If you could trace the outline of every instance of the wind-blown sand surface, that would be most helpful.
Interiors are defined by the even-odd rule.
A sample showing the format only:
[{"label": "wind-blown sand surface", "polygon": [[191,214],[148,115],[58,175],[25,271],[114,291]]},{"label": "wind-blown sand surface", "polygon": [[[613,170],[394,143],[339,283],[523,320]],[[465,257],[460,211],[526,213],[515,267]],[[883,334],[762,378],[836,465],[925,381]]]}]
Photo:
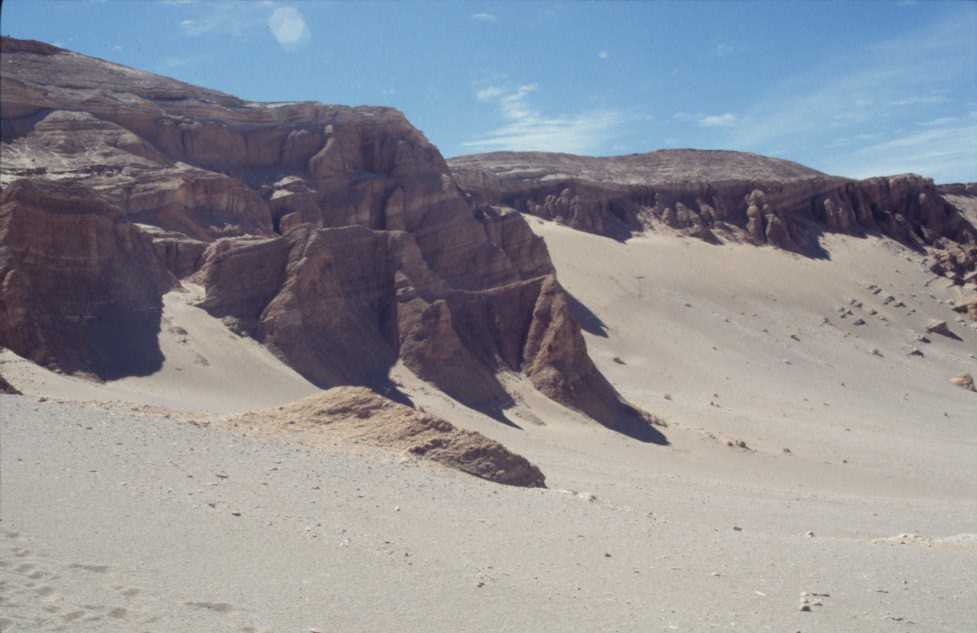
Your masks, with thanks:
[{"label": "wind-blown sand surface", "polygon": [[[238,337],[178,296],[168,294],[162,343],[167,362],[160,374],[102,385],[51,374],[4,354],[0,370],[26,396],[0,396],[2,431],[2,588],[4,631],[460,631],[971,631],[977,629],[977,395],[949,383],[959,372],[977,373],[977,334],[949,309],[958,292],[930,282],[919,255],[886,241],[827,236],[830,260],[809,260],[766,248],[721,246],[656,234],[621,243],[532,219],[533,227],[546,238],[562,282],[589,311],[587,342],[595,361],[626,398],[666,419],[669,446],[642,444],[599,426],[537,395],[517,377],[506,378],[521,397],[510,428],[451,401],[398,367],[393,376],[416,404],[460,427],[479,431],[529,459],[545,473],[548,490],[505,487],[393,453],[360,446],[306,446],[290,438],[229,432],[216,416],[283,404],[315,389],[250,340]],[[931,334],[929,344],[915,341],[931,317],[946,320],[959,340]],[[134,405],[79,405],[76,400],[126,400]],[[165,418],[142,404],[182,411]]]}]

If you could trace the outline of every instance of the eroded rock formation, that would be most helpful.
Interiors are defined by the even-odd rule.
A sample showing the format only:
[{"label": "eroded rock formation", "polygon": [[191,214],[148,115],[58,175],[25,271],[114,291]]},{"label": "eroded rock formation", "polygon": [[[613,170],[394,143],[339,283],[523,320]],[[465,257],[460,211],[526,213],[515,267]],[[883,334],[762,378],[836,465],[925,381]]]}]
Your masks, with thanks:
[{"label": "eroded rock formation", "polygon": [[154,372],[163,362],[157,339],[162,309],[161,294],[173,284],[173,277],[159,264],[150,238],[124,220],[122,211],[103,200],[91,190],[63,182],[46,182],[23,179],[5,187],[0,195],[0,344],[29,359],[65,372],[82,372],[105,378]]},{"label": "eroded rock formation", "polygon": [[546,394],[618,430],[645,438],[647,417],[624,403],[591,362],[544,245],[518,213],[473,208],[463,197],[438,150],[397,111],[387,108],[354,108],[313,103],[255,103],[39,43],[3,37],[2,91],[3,155],[0,183],[3,187],[0,342],[34,361],[74,372],[91,372],[106,377],[153,370],[162,361],[155,343],[160,314],[160,294],[177,278],[193,277],[207,289],[203,307],[239,333],[255,337],[296,370],[320,386],[385,384],[390,367],[400,358],[412,371],[461,401],[499,416],[512,402],[496,375],[501,371],[522,372]]},{"label": "eroded rock formation", "polygon": [[966,184],[937,189],[931,180],[912,174],[855,181],[832,176],[786,161],[739,152],[691,150],[662,150],[646,154],[603,158],[529,152],[501,152],[453,158],[449,163],[456,180],[474,205],[492,208],[507,207],[565,223],[574,228],[621,239],[660,224],[706,240],[726,239],[764,244],[808,254],[822,254],[817,238],[824,231],[861,235],[870,232],[880,233],[914,247],[933,250],[933,271],[959,281],[977,266],[977,214],[968,214],[952,196],[973,196]]}]

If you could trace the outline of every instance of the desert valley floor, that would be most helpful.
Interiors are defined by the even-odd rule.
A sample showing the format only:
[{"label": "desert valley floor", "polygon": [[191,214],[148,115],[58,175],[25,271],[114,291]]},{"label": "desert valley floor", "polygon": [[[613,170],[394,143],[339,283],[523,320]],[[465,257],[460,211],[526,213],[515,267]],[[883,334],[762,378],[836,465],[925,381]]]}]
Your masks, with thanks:
[{"label": "desert valley floor", "polygon": [[[977,630],[977,396],[948,382],[961,372],[977,373],[977,330],[957,322],[951,307],[960,291],[926,271],[921,255],[885,238],[824,235],[825,259],[738,244],[713,245],[659,230],[619,242],[529,217],[547,245],[562,283],[579,303],[589,354],[626,399],[664,419],[667,445],[640,442],[609,430],[537,394],[522,376],[505,377],[510,391],[520,395],[506,425],[458,404],[397,365],[392,376],[415,406],[494,439],[527,458],[546,474],[546,489],[503,486],[390,451],[340,441],[310,432],[257,433],[233,423],[231,414],[278,407],[316,389],[251,339],[240,337],[193,304],[203,291],[190,283],[166,295],[160,344],[166,360],[158,373],[100,384],[49,372],[8,352],[0,356],[0,371],[24,396],[0,396],[2,534],[0,538],[0,623],[5,631],[642,631],[963,632]],[[929,319],[947,320],[955,338],[934,334],[919,342]]]}]

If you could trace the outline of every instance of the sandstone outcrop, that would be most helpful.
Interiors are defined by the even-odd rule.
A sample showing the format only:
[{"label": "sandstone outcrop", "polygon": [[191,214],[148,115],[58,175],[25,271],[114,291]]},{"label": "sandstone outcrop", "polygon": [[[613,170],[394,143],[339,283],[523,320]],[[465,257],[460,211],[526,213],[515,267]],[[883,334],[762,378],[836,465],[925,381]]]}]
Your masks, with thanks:
[{"label": "sandstone outcrop", "polygon": [[523,457],[511,452],[502,445],[478,433],[458,429],[444,420],[397,403],[362,387],[337,387],[284,406],[262,412],[250,412],[226,421],[233,427],[245,427],[251,432],[297,434],[309,443],[340,440],[405,452],[484,479],[508,485],[528,487],[545,487],[545,477],[539,469]]},{"label": "sandstone outcrop", "polygon": [[122,211],[101,199],[92,190],[60,182],[40,182],[24,179],[5,187],[0,195],[0,344],[33,361],[66,372],[83,372],[106,378],[149,373],[159,368],[163,360],[157,340],[162,309],[161,295],[174,281],[158,262],[150,239],[122,218]]},{"label": "sandstone outcrop", "polygon": [[[193,278],[207,289],[202,307],[243,335],[253,336],[309,380],[323,387],[353,384],[384,388],[390,367],[400,358],[414,372],[461,401],[500,417],[512,402],[496,375],[501,371],[522,372],[551,397],[591,415],[609,427],[641,436],[643,416],[624,403],[591,363],[542,239],[532,233],[521,214],[489,206],[473,207],[462,195],[439,151],[395,109],[310,103],[255,103],[35,42],[3,37],[2,91],[3,153],[0,181],[4,191],[3,241],[9,253],[0,261],[4,290],[0,311],[0,344],[47,366],[106,377],[151,371],[162,361],[156,341],[162,292],[178,279]],[[120,350],[133,356],[127,367]]]},{"label": "sandstone outcrop", "polygon": [[562,222],[577,229],[621,239],[659,224],[714,242],[719,235],[729,240],[766,244],[810,255],[824,255],[817,238],[824,231],[854,234],[881,233],[915,248],[930,248],[933,252],[932,271],[961,283],[966,273],[977,268],[977,215],[962,208],[973,194],[972,186],[964,185],[937,188],[930,179],[910,174],[857,181],[827,175],[791,162],[739,152],[692,150],[662,150],[646,154],[601,158],[533,152],[499,152],[453,158],[448,162],[458,183],[475,205],[507,207]]}]

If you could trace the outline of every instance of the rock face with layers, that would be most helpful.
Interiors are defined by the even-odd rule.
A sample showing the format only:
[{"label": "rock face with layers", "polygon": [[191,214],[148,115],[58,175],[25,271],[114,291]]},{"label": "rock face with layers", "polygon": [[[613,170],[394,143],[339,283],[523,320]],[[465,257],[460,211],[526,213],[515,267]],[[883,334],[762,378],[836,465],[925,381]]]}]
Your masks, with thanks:
[{"label": "rock face with layers", "polygon": [[68,184],[19,180],[0,192],[0,344],[33,361],[66,372],[83,372],[106,378],[149,373],[161,367],[162,357],[157,340],[162,309],[161,295],[175,280],[159,265],[150,238],[122,219],[122,212],[87,189]]},{"label": "rock face with layers", "polygon": [[493,482],[522,487],[545,487],[545,477],[537,467],[521,456],[513,453],[500,444],[478,433],[458,429],[446,421],[397,403],[361,387],[338,387],[265,412],[250,412],[228,420],[230,426],[247,428],[249,432],[298,434],[307,442],[344,440],[405,452]]},{"label": "rock face with layers", "polygon": [[[496,374],[521,371],[551,397],[593,416],[609,427],[636,435],[632,412],[591,364],[542,240],[533,234],[521,215],[496,209],[474,209],[463,197],[438,150],[395,109],[334,106],[308,102],[258,104],[32,41],[2,38],[2,89],[4,221],[4,297],[0,312],[0,343],[35,361],[70,371],[91,372],[107,377],[151,370],[161,362],[155,343],[161,292],[176,278],[194,277],[207,289],[203,307],[242,334],[255,337],[306,378],[323,387],[342,385],[384,386],[390,367],[399,359],[419,375],[461,401],[496,415],[512,403]],[[112,346],[132,348],[143,361],[125,367]],[[69,294],[55,286],[70,262],[76,271]],[[49,192],[70,191],[71,206]]]},{"label": "rock face with layers", "polygon": [[773,246],[812,255],[821,254],[817,238],[824,230],[858,235],[876,231],[916,248],[932,248],[934,257],[933,271],[962,283],[963,275],[977,267],[977,217],[971,217],[945,195],[972,196],[966,184],[939,190],[931,180],[914,175],[872,178],[860,181],[830,176],[788,161],[739,152],[692,150],[662,150],[646,154],[601,158],[533,152],[500,152],[458,157],[448,162],[458,183],[475,206],[503,206],[562,222],[577,229],[621,239],[659,224],[714,242],[718,237]]}]

